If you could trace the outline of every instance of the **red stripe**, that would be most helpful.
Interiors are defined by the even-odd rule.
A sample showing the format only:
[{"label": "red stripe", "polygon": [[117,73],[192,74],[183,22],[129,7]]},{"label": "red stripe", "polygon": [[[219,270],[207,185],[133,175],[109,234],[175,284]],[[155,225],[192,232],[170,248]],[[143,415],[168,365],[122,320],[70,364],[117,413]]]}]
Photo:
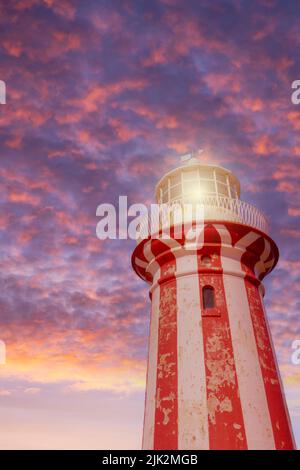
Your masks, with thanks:
[{"label": "red stripe", "polygon": [[[202,316],[204,351],[204,357],[206,373],[209,431],[209,449],[247,449],[247,444],[243,416],[239,394],[237,377],[234,358],[231,335],[222,274],[203,274],[199,278],[200,299],[203,307],[202,289],[206,284],[214,287],[216,299],[216,307],[210,313],[217,316]],[[201,257],[208,254],[212,257],[212,268],[221,268],[220,249],[221,239],[217,246],[215,241],[210,245],[217,233],[213,234],[211,227],[205,230],[205,247],[198,251],[198,268],[202,266]]]},{"label": "red stripe", "polygon": [[285,402],[284,395],[281,385],[275,357],[273,351],[272,345],[260,295],[257,286],[253,285],[249,280],[245,279],[246,288],[256,342],[264,384],[272,426],[276,449],[290,450],[295,448],[291,431],[289,417]]},{"label": "red stripe", "polygon": [[[173,450],[178,448],[178,394],[177,357],[177,308],[176,281],[175,276],[167,282],[161,284],[160,289],[160,305],[159,320],[158,343],[157,379],[156,392],[155,429],[154,434],[154,449],[169,449]],[[161,268],[161,278],[175,273],[176,263],[174,256],[174,259],[164,264]]]}]

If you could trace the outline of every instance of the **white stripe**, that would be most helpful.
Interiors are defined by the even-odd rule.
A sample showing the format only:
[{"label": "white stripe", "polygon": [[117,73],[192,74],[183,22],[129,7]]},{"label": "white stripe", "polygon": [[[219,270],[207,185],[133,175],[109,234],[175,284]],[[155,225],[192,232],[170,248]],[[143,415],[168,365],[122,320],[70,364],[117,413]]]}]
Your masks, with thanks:
[{"label": "white stripe", "polygon": [[176,269],[177,273],[195,273],[177,277],[177,306],[178,310],[177,319],[178,365],[178,449],[209,449],[208,424],[207,398],[206,393],[206,380],[202,331],[199,286],[197,259],[195,254],[187,255],[176,258]]},{"label": "white stripe", "polygon": [[152,276],[153,277],[158,273],[160,272],[160,268],[159,264],[156,260],[156,258],[152,251],[152,240],[150,240],[144,245],[143,252],[143,253],[148,262],[148,265],[145,272],[149,272]]},{"label": "white stripe", "polygon": [[148,262],[146,262],[137,257],[135,257],[134,262],[137,266],[144,268],[146,268],[148,266]]},{"label": "white stripe", "polygon": [[152,291],[152,297],[151,318],[149,340],[148,366],[147,373],[147,382],[145,406],[144,428],[143,435],[143,449],[152,450],[154,447],[155,411],[156,403],[156,384],[157,366],[158,344],[159,311],[160,301],[160,287],[158,286]]},{"label": "white stripe", "polygon": [[261,237],[260,235],[254,232],[250,231],[250,232],[245,235],[245,236],[238,240],[234,247],[240,247],[245,248],[249,246]]},{"label": "white stripe", "polygon": [[267,450],[275,449],[275,444],[273,434],[272,425],[269,412],[256,343],[252,323],[244,279],[237,277],[224,274],[223,280],[229,317],[230,328],[232,339],[235,362],[242,409],[243,413],[248,449],[253,450]]},{"label": "white stripe", "polygon": [[[275,449],[275,444],[272,427],[263,380],[252,322],[244,278],[227,274],[226,271],[232,271],[233,265],[233,260],[225,256],[223,252],[223,229],[219,231],[222,241],[222,247],[221,251],[222,265],[224,272],[223,279],[231,333],[238,383],[247,441],[248,449],[253,450],[270,450]],[[228,243],[228,236],[226,240]]]},{"label": "white stripe", "polygon": [[265,272],[267,268],[266,263],[266,261],[269,256],[271,250],[271,246],[269,242],[270,241],[264,240],[264,250],[260,257],[259,261],[255,264],[254,271],[257,276]]}]

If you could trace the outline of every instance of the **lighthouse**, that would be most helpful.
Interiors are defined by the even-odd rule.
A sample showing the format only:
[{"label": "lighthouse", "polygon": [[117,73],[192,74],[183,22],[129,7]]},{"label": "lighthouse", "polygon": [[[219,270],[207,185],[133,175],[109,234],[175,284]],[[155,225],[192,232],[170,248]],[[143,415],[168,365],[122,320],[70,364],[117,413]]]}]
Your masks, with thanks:
[{"label": "lighthouse", "polygon": [[[203,164],[191,155],[176,168],[164,175],[157,184],[155,192],[158,209],[157,224],[147,216],[140,223],[137,245],[132,256],[132,264],[136,273],[149,284],[151,311],[142,449],[236,449],[295,449],[294,440],[265,310],[263,278],[273,269],[278,260],[278,248],[269,235],[266,218],[258,209],[240,199],[240,182],[232,172],[219,166]],[[160,208],[169,209],[163,223],[160,219]],[[182,218],[175,217],[181,207]],[[194,210],[198,206],[202,207],[202,212]]]}]

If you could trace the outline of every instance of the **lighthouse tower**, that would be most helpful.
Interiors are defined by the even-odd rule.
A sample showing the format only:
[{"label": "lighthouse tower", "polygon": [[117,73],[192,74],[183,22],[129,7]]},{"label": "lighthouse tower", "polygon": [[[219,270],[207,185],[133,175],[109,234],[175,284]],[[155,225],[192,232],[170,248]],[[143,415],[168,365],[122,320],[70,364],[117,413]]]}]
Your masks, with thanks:
[{"label": "lighthouse tower", "polygon": [[[158,225],[147,219],[141,222],[138,242],[132,257],[133,267],[137,274],[150,285],[151,313],[143,440],[143,449],[294,449],[294,441],[263,302],[264,290],[262,280],[276,265],[278,258],[278,248],[269,236],[266,219],[257,208],[240,200],[240,184],[235,175],[220,166],[204,165],[192,157],[161,178],[156,187],[156,199],[160,207],[170,208],[167,223],[159,221]],[[182,231],[178,230],[178,220],[172,212],[174,206],[183,208]],[[202,207],[202,217],[197,211],[187,212],[188,205]],[[185,227],[195,228],[195,238],[191,238]],[[166,227],[170,233],[166,237]]]}]

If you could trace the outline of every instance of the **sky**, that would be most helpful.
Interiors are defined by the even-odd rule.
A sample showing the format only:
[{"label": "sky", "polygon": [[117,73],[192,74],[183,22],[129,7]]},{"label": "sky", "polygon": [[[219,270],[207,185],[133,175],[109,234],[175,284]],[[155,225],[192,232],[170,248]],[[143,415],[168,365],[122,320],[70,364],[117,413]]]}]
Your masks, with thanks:
[{"label": "sky", "polygon": [[114,449],[139,448],[141,444],[150,304],[147,287],[134,273],[131,267],[132,240],[99,240],[96,236],[96,207],[102,203],[117,204],[119,195],[127,195],[130,203],[154,203],[154,186],[164,173],[178,165],[180,155],[196,148],[205,148],[202,161],[221,165],[233,171],[241,181],[242,198],[263,210],[270,221],[271,233],[281,252],[278,265],[265,281],[267,311],[298,447],[300,443],[300,365],[292,365],[292,342],[300,338],[300,261],[299,246],[300,224],[300,107],[291,102],[291,83],[300,78],[300,4],[293,1],[197,0],[112,0],[12,0],[0,3],[0,79],[5,81],[7,90],[6,105],[0,105],[0,175],[1,197],[0,230],[0,339],[6,343],[7,363],[0,366],[0,449]]}]

